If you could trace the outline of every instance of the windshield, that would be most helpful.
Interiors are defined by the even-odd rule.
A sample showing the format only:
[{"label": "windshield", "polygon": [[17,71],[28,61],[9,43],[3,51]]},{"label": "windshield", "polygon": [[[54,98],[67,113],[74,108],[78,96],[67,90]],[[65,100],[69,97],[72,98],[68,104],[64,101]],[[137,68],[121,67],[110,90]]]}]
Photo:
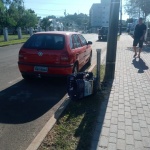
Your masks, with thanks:
[{"label": "windshield", "polygon": [[25,43],[23,47],[25,48],[38,49],[54,50],[62,50],[64,47],[64,37],[63,35],[47,34],[36,34],[32,36],[31,35],[31,39],[30,37],[29,40]]}]

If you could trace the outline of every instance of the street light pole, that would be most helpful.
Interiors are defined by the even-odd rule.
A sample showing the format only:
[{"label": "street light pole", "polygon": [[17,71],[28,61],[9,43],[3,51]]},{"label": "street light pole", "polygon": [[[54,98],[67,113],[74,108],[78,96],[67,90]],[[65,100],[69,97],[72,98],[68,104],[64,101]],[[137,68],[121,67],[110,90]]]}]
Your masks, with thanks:
[{"label": "street light pole", "polygon": [[108,34],[107,47],[106,62],[105,77],[105,81],[111,80],[114,79],[115,69],[116,54],[117,42],[118,28],[119,18],[119,14],[120,0],[111,0],[110,18],[109,21],[109,30]]},{"label": "street light pole", "polygon": [[120,36],[122,33],[122,0],[120,0]]}]

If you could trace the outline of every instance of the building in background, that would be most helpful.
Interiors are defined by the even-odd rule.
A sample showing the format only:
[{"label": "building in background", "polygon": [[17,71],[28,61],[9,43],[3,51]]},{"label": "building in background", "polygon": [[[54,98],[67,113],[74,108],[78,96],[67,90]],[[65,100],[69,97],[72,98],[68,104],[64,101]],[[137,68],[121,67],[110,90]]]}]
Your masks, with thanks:
[{"label": "building in background", "polygon": [[105,26],[107,26],[108,28],[109,24],[110,8],[111,0],[101,0],[101,3],[96,3],[91,6],[89,14],[90,18],[90,22],[91,32],[93,32],[97,33],[97,31],[100,27]]}]

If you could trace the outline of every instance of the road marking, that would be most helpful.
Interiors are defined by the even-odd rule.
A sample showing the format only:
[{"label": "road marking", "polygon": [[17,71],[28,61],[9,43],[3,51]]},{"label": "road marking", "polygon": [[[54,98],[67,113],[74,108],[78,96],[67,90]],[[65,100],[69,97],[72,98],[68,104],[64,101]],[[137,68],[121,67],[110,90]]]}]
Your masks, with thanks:
[{"label": "road marking", "polygon": [[16,79],[9,82],[8,83],[8,84],[12,84],[17,82],[23,78],[21,76]]}]

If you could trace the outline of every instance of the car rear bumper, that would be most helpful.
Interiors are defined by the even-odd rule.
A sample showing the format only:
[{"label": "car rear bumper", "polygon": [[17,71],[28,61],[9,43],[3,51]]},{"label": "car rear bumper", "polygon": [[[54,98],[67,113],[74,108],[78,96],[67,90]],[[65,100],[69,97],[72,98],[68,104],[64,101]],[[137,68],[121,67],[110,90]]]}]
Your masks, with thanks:
[{"label": "car rear bumper", "polygon": [[[72,73],[73,68],[73,64],[65,65],[57,66],[59,65],[55,66],[39,65],[29,64],[31,65],[27,64],[21,63],[18,62],[18,66],[20,71],[22,74],[31,75],[40,76],[38,75],[43,76],[66,76]],[[48,68],[47,72],[35,71],[34,72],[34,67],[37,66],[46,67]]]}]

